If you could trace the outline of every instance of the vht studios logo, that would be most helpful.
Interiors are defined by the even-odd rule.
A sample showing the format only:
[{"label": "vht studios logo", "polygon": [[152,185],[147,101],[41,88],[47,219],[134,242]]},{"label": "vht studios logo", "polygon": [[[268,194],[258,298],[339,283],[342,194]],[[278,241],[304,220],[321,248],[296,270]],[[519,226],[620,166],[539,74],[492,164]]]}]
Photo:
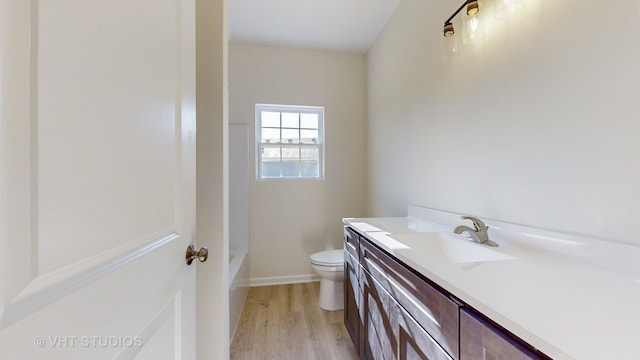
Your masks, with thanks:
[{"label": "vht studios logo", "polygon": [[86,348],[118,348],[143,347],[143,339],[139,336],[38,336],[33,339],[35,345],[41,348],[45,347],[58,348],[77,348],[81,347]]}]

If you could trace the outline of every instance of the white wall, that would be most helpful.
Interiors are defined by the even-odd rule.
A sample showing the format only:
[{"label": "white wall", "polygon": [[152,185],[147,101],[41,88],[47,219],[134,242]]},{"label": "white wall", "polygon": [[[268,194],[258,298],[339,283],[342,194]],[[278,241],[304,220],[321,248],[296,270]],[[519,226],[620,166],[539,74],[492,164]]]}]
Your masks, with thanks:
[{"label": "white wall", "polygon": [[[322,51],[285,48],[236,43],[229,45],[230,57],[230,122],[250,124],[250,139],[255,139],[255,103],[325,106],[325,181],[256,181],[255,166],[250,169],[250,270],[252,280],[274,281],[278,277],[288,278],[312,274],[308,256],[315,251],[342,247],[342,217],[363,216],[365,194],[363,176],[365,171],[366,93],[366,67],[364,55]],[[250,150],[250,164],[255,164],[255,146],[252,142]]]},{"label": "white wall", "polygon": [[249,251],[249,203],[249,133],[247,124],[230,124],[229,129],[229,251],[238,250]]},{"label": "white wall", "polygon": [[528,0],[526,16],[518,22],[499,23],[492,18],[487,35],[480,45],[465,48],[458,58],[445,63],[441,58],[442,23],[458,6],[458,2],[440,1],[404,0],[368,54],[368,215],[403,215],[408,203],[570,232],[589,234],[618,241],[640,244],[637,232],[640,198],[640,118],[637,110],[640,99],[640,10],[638,1]]}]

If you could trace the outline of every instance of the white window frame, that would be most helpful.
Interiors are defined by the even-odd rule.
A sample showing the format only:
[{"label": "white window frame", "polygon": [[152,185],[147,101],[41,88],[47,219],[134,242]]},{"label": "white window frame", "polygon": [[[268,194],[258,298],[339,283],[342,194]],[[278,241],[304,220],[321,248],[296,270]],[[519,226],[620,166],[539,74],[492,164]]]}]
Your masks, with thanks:
[{"label": "white window frame", "polygon": [[[255,134],[256,136],[256,178],[260,181],[324,181],[324,172],[325,167],[324,160],[324,107],[320,106],[307,106],[285,105],[263,104],[256,104],[255,108],[256,128]],[[318,114],[318,133],[317,144],[295,143],[292,145],[288,143],[262,143],[262,124],[261,113],[265,111],[277,112],[308,113]],[[317,148],[319,155],[319,173],[317,177],[302,177],[300,171],[298,176],[285,176],[275,177],[264,177],[262,173],[263,169],[262,150],[264,146],[279,145],[283,147],[293,146],[298,147],[302,150],[303,147]],[[282,124],[280,126],[282,132]]]}]

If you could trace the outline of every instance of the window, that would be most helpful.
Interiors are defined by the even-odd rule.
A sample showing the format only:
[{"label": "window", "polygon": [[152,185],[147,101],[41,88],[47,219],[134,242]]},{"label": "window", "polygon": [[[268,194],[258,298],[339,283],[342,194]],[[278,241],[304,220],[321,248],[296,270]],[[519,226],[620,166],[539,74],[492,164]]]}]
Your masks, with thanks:
[{"label": "window", "polygon": [[256,109],[257,167],[258,173],[258,179],[302,179],[323,180],[323,129],[324,107],[296,106],[264,105],[257,104]]}]

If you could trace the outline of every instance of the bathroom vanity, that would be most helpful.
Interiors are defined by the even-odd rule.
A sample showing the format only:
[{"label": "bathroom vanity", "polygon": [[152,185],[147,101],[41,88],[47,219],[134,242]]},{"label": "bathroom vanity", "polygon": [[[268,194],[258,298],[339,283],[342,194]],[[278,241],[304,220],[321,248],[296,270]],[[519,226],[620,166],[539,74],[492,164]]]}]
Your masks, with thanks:
[{"label": "bathroom vanity", "polygon": [[347,227],[345,231],[345,324],[362,359],[415,359],[444,360],[459,359],[463,360],[488,359],[549,359],[545,356],[461,301],[451,294],[377,246],[368,238]]},{"label": "bathroom vanity", "polygon": [[640,346],[635,335],[640,313],[636,304],[640,301],[637,261],[640,257],[637,247],[617,244],[492,221],[488,221],[490,237],[500,245],[497,249],[452,237],[452,228],[464,223],[459,214],[411,208],[407,218],[344,219],[345,285],[344,322],[361,359],[434,359],[438,360],[523,359],[640,359]]}]

